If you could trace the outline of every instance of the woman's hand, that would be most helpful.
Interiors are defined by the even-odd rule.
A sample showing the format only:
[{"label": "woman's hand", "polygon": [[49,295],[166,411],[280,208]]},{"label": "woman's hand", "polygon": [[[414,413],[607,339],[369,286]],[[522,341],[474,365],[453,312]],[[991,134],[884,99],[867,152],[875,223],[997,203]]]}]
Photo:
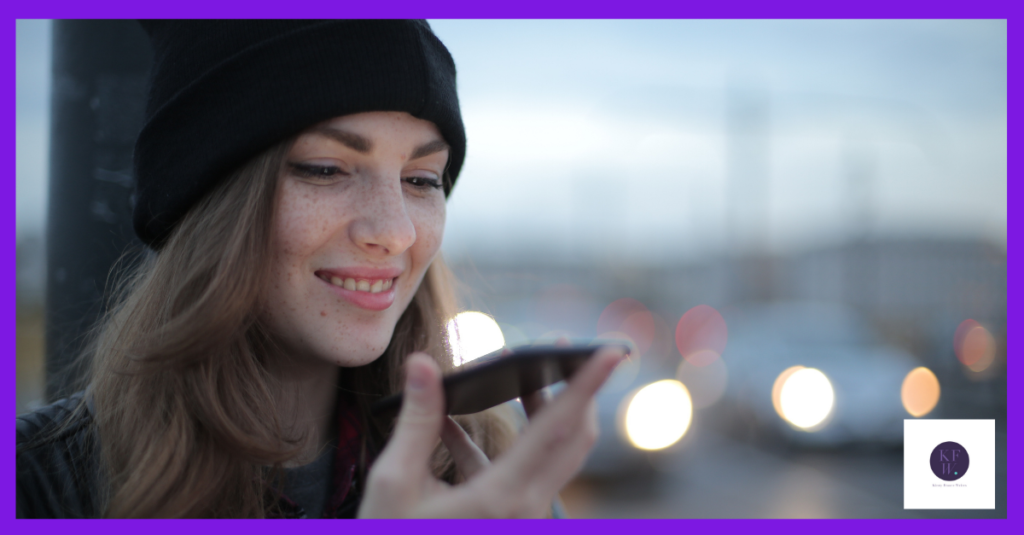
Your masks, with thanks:
[{"label": "woman's hand", "polygon": [[[474,517],[507,518],[541,517],[546,515],[556,494],[578,471],[597,437],[595,394],[624,356],[619,350],[604,348],[571,378],[566,388],[554,399],[539,409],[539,399],[530,400],[531,420],[516,443],[492,464],[457,423],[445,415],[440,370],[429,356],[417,353],[407,360],[405,397],[393,436],[376,461],[368,476],[367,487],[360,506],[359,517]],[[451,486],[435,478],[428,467],[428,461],[440,436],[467,482],[457,486]]]}]

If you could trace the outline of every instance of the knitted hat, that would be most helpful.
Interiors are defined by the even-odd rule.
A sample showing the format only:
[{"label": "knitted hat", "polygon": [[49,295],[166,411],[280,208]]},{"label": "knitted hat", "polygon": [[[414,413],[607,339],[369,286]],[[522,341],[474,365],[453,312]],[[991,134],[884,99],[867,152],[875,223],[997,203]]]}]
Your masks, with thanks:
[{"label": "knitted hat", "polygon": [[154,61],[145,122],[135,145],[134,166],[137,187],[133,221],[136,234],[148,245],[158,249],[184,214],[234,169],[277,143],[317,123],[338,116],[371,111],[402,111],[435,124],[451,148],[448,172],[454,184],[465,158],[466,137],[457,98],[455,65],[445,46],[435,37],[426,21],[384,20],[361,21],[239,20],[191,20],[187,21],[142,21],[153,45]]}]

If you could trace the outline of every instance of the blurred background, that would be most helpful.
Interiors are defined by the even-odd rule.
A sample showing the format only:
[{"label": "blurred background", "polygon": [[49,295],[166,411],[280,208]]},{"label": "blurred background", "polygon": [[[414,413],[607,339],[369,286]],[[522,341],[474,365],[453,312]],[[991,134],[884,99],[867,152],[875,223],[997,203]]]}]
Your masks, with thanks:
[{"label": "blurred background", "polygon": [[[569,515],[579,517],[1006,517],[1006,21],[482,21],[436,20],[430,24],[455,58],[469,143],[467,160],[449,204],[443,253],[460,278],[464,311],[449,328],[459,357],[466,361],[497,348],[566,336],[626,338],[636,349],[598,396],[602,435],[581,476],[562,492]],[[74,91],[53,81],[53,25],[48,21],[17,21],[17,393],[19,413],[43,404],[45,376],[46,231],[51,137],[51,100]],[[903,511],[902,440],[904,418],[991,418],[997,420],[996,509],[977,511]],[[103,174],[98,162],[96,178],[108,185],[121,175]],[[102,114],[105,100],[94,100],[92,110]],[[93,200],[93,216],[106,217]]]}]

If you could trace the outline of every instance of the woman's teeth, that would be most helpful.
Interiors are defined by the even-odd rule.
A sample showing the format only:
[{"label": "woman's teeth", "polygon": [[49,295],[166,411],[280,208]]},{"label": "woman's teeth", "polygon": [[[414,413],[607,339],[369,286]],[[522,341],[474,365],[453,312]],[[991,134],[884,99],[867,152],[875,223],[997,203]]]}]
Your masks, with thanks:
[{"label": "woman's teeth", "polygon": [[390,289],[393,283],[393,279],[381,280],[367,280],[350,278],[342,279],[338,277],[323,278],[335,286],[342,287],[351,291],[359,291],[373,293],[377,293]]}]

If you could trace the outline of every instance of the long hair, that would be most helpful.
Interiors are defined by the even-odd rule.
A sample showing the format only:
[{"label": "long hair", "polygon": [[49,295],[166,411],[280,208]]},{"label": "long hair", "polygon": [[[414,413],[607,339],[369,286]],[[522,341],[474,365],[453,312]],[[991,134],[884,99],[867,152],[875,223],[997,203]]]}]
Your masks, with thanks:
[{"label": "long hair", "polygon": [[[269,257],[279,173],[291,142],[279,144],[237,170],[189,211],[157,254],[150,254],[121,282],[113,305],[100,324],[91,352],[90,390],[94,400],[99,444],[102,488],[100,500],[106,517],[264,517],[267,486],[276,471],[302,448],[302,439],[286,435],[278,410],[277,383],[266,362],[275,344],[259,315],[270,276]],[[395,422],[376,419],[367,410],[373,400],[401,389],[403,361],[412,350],[432,354],[444,371],[453,368],[442,330],[456,310],[451,275],[438,254],[410,304],[397,323],[389,346],[381,357],[364,367],[343,369],[340,387],[354,393],[363,426],[363,456],[359,470],[365,477],[366,462],[385,442]],[[492,411],[459,420],[490,458],[506,447],[514,434],[508,414]],[[454,464],[443,447],[437,446],[431,465],[436,476],[454,481]]]}]

